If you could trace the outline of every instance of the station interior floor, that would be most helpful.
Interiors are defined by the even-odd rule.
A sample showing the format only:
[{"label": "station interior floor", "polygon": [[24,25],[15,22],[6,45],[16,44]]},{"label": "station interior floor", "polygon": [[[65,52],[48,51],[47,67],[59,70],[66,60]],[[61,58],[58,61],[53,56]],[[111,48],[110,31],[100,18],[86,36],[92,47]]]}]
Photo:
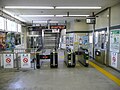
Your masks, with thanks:
[{"label": "station interior floor", "polygon": [[[49,65],[49,61],[43,61],[43,63],[40,69],[22,69],[18,70],[14,69],[0,69],[0,90],[120,90],[120,86],[110,79],[103,74],[95,68],[93,66],[89,65],[89,67],[85,67],[82,65],[78,63],[77,64],[75,68],[68,68],[64,63],[64,55],[63,50],[59,50],[59,64],[58,68],[52,69],[51,69]],[[105,67],[101,65],[101,67],[109,71],[113,70],[112,71],[112,73],[118,77],[120,80],[120,73],[108,67]]]}]

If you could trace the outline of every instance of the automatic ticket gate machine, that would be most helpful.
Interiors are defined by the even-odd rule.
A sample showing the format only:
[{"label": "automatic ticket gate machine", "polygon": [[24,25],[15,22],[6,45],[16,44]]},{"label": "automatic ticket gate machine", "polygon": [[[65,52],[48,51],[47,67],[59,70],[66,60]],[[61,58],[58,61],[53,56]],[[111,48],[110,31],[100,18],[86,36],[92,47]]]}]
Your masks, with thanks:
[{"label": "automatic ticket gate machine", "polygon": [[53,68],[57,68],[58,66],[58,54],[56,50],[54,49],[53,49],[50,54],[50,67]]},{"label": "automatic ticket gate machine", "polygon": [[78,52],[76,53],[78,56],[78,61],[83,65],[86,67],[90,66],[89,65],[89,54],[87,49],[79,48]]},{"label": "automatic ticket gate machine", "polygon": [[64,61],[68,68],[69,67],[75,67],[76,63],[75,57],[75,53],[70,49],[66,49],[68,50],[65,50],[64,55],[65,55],[65,59],[64,60],[66,61]]},{"label": "automatic ticket gate machine", "polygon": [[50,54],[48,55],[42,55],[38,53],[37,55],[36,53],[36,60],[37,58],[36,64],[36,68],[39,69],[40,69],[41,65],[40,59],[50,59],[50,67],[53,68],[57,68],[58,66],[58,54],[56,50],[52,50]]}]

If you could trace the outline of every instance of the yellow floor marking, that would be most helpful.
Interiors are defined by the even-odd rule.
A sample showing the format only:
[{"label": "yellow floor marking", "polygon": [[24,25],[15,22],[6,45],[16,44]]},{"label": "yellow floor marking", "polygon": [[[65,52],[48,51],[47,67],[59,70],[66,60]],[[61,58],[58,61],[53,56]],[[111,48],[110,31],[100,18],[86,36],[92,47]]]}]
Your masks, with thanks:
[{"label": "yellow floor marking", "polygon": [[97,65],[90,61],[89,60],[89,64],[95,68],[103,74],[113,81],[120,86],[120,79],[108,72]]}]

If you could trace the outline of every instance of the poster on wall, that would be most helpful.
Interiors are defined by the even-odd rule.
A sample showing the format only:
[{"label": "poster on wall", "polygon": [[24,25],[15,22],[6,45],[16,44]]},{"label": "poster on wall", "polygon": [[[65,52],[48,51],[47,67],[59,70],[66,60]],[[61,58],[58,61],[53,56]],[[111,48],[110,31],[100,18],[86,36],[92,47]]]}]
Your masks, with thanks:
[{"label": "poster on wall", "polygon": [[82,44],[82,36],[79,36],[79,44]]},{"label": "poster on wall", "polygon": [[4,54],[4,68],[13,68],[13,54]]},{"label": "poster on wall", "polygon": [[21,54],[21,68],[30,68],[30,64],[31,66],[30,61],[30,54]]},{"label": "poster on wall", "polygon": [[113,52],[111,52],[111,65],[112,67],[117,68],[117,53]]},{"label": "poster on wall", "polygon": [[120,36],[120,30],[112,30],[110,33],[110,51],[115,52],[119,52],[120,44],[119,46]]},{"label": "poster on wall", "polygon": [[88,45],[88,36],[84,36],[82,37],[83,41],[82,39],[82,44],[86,45],[87,43]]}]

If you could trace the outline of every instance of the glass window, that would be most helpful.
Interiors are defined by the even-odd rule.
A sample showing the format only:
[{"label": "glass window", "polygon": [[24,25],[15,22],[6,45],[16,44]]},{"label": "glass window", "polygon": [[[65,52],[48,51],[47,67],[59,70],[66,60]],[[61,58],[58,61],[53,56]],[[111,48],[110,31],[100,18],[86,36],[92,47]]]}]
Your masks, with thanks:
[{"label": "glass window", "polygon": [[7,31],[12,31],[12,26],[11,28],[12,25],[11,24],[12,22],[11,21],[7,19]]},{"label": "glass window", "polygon": [[18,32],[21,32],[21,26],[22,25],[18,24]]},{"label": "glass window", "polygon": [[4,31],[2,30],[6,29],[4,27],[5,21],[4,23],[4,18],[2,17],[0,17],[0,30]]}]

